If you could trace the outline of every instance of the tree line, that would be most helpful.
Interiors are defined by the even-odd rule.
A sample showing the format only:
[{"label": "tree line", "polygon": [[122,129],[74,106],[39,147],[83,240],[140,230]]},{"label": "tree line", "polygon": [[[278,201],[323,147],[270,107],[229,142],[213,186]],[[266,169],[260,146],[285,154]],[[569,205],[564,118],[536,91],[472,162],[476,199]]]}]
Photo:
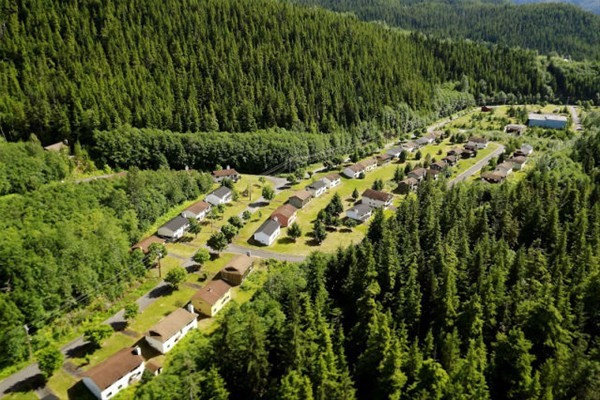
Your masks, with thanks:
[{"label": "tree line", "polygon": [[600,168],[597,161],[600,150],[600,131],[580,139],[570,156],[561,155],[544,156],[522,181],[492,187],[483,183],[450,187],[429,181],[402,202],[393,216],[387,218],[380,212],[376,213],[363,242],[327,255],[315,253],[302,265],[272,265],[267,282],[250,303],[230,307],[221,318],[221,325],[210,337],[197,333],[191,343],[175,355],[164,372],[136,390],[136,398],[302,399],[596,399],[599,379],[600,289]]},{"label": "tree line", "polygon": [[127,124],[137,128],[154,128],[180,132],[215,131],[242,132],[279,127],[295,131],[324,132],[392,118],[409,110],[418,114],[436,111],[436,88],[447,82],[465,79],[470,83],[460,90],[489,97],[500,92],[513,95],[520,102],[540,96],[549,99],[564,95],[560,88],[549,89],[547,84],[552,74],[539,66],[534,52],[500,46],[488,46],[462,41],[446,41],[396,31],[380,25],[361,22],[354,17],[268,0],[237,1],[233,0],[168,0],[160,2],[141,0],[131,3],[117,1],[81,2],[18,0],[5,2],[0,11],[1,41],[0,92],[0,130],[9,140],[26,139],[33,131],[44,144],[68,138],[74,143],[90,144],[93,130],[112,130]]},{"label": "tree line", "polygon": [[[84,184],[66,183],[51,183],[24,195],[18,194],[0,197],[0,227],[3,239],[0,243],[0,313],[3,317],[0,323],[0,368],[28,358],[28,347],[23,325],[27,324],[33,333],[69,310],[96,302],[101,308],[106,301],[118,297],[133,279],[144,276],[145,268],[138,252],[130,253],[129,248],[159,217],[186,200],[196,199],[200,194],[208,191],[212,184],[211,176],[193,171],[176,172],[163,170],[142,172],[132,168],[126,177],[96,181]],[[71,326],[57,328],[57,335],[67,334]],[[42,338],[34,339],[34,347],[45,347]],[[79,321],[71,321],[75,326]]]}]

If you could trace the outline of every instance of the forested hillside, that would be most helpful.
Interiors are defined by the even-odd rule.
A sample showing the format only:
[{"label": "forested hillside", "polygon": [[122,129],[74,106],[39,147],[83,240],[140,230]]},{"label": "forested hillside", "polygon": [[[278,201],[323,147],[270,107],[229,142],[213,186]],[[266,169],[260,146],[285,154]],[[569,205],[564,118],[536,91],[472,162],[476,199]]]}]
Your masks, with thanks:
[{"label": "forested hillside", "polygon": [[377,0],[373,1],[359,0],[291,0],[303,4],[318,5],[337,11],[354,13],[362,19],[369,21],[384,21],[391,25],[406,29],[422,31],[442,37],[465,38],[538,50],[542,54],[556,52],[562,56],[569,56],[578,59],[600,59],[600,16],[586,12],[575,6],[564,4],[540,4],[516,5],[502,2],[424,0]]},{"label": "forested hillside", "polygon": [[557,1],[551,0],[513,0],[513,2],[519,4],[538,3],[561,2],[575,5],[581,7],[582,9],[590,11],[596,14],[600,14],[600,3],[596,0],[555,0]]},{"label": "forested hillside", "polygon": [[0,244],[0,281],[3,285],[0,295],[0,361],[0,368],[27,359],[29,355],[23,324],[27,324],[33,332],[70,309],[96,302],[100,304],[121,294],[133,278],[144,276],[146,268],[137,255],[129,252],[130,244],[159,217],[184,200],[196,199],[212,185],[210,175],[196,172],[150,171],[141,173],[134,169],[124,178],[97,181],[84,184],[50,184],[24,195],[17,194],[0,198],[0,228],[3,232]]},{"label": "forested hillside", "polygon": [[[538,98],[580,98],[586,95],[570,87],[568,82],[558,84],[532,52],[463,42],[439,41],[416,34],[408,35],[379,25],[360,22],[355,18],[315,9],[311,10],[272,0],[187,0],[85,1],[4,0],[0,9],[0,116],[0,129],[9,140],[26,139],[33,131],[44,144],[66,138],[88,144],[94,131],[118,128],[127,123],[133,127],[169,129],[176,132],[197,131],[251,131],[275,127],[290,129],[327,132],[402,113],[406,106],[418,113],[436,112],[435,87],[447,81],[464,81],[459,89],[485,97],[500,93],[521,101]],[[592,32],[594,24],[584,24]]]},{"label": "forested hillside", "polygon": [[600,389],[600,297],[600,183],[599,179],[600,131],[580,139],[570,157],[556,154],[542,158],[521,182],[496,186],[481,184],[456,186],[448,190],[444,184],[430,182],[421,186],[416,197],[409,196],[389,219],[379,212],[370,225],[366,240],[330,255],[314,254],[302,265],[272,265],[268,281],[251,302],[240,307],[232,306],[222,318],[220,327],[209,337],[200,334],[173,358],[163,373],[137,389],[135,398],[146,399],[320,399],[596,399]]}]

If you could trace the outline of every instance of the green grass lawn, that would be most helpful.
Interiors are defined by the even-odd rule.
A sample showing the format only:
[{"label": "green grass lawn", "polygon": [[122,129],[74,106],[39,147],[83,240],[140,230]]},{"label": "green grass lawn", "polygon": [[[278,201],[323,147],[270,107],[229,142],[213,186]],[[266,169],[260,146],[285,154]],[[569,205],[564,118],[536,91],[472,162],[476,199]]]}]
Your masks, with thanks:
[{"label": "green grass lawn", "polygon": [[3,400],[37,400],[38,398],[36,394],[32,391],[28,391],[30,392],[20,392],[12,393],[8,394],[3,397]]}]

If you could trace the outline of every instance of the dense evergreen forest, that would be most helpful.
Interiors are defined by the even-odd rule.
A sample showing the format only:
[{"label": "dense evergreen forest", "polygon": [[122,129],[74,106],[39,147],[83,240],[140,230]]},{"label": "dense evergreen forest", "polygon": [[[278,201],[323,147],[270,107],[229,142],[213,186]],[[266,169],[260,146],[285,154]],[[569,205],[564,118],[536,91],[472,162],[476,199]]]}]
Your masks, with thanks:
[{"label": "dense evergreen forest", "polygon": [[556,1],[550,0],[512,0],[513,2],[518,4],[537,3],[542,3],[559,2],[571,4],[576,5],[582,8],[582,9],[590,11],[596,14],[600,14],[600,3],[596,0],[560,0]]},{"label": "dense evergreen forest", "polygon": [[445,82],[462,82],[460,89],[478,96],[509,95],[517,101],[559,98],[587,98],[598,89],[590,83],[586,91],[577,90],[568,82],[556,81],[551,72],[530,51],[456,41],[443,41],[416,34],[406,34],[379,25],[360,22],[356,18],[271,0],[188,0],[82,1],[1,0],[0,13],[0,131],[9,140],[27,139],[34,132],[44,144],[66,138],[88,144],[94,131],[115,129],[127,124],[137,128],[158,128],[177,132],[216,131],[249,131],[278,127],[298,131],[327,132],[403,113],[406,106],[418,113],[435,112],[436,89]]},{"label": "dense evergreen forest", "polygon": [[544,156],[522,181],[496,186],[482,184],[459,185],[449,189],[439,182],[423,184],[415,197],[409,196],[389,219],[377,213],[362,244],[347,247],[332,255],[314,254],[302,265],[272,265],[267,283],[249,304],[231,307],[221,319],[222,325],[209,337],[199,335],[174,357],[164,373],[137,389],[136,397],[142,399],[256,399],[260,398],[297,399],[597,399],[600,392],[600,170],[600,130],[579,139],[571,155]]},{"label": "dense evergreen forest", "polygon": [[0,281],[3,285],[0,297],[0,368],[28,358],[28,347],[23,326],[26,322],[34,331],[70,309],[95,302],[99,304],[122,293],[133,278],[144,276],[146,269],[137,252],[129,253],[130,246],[157,218],[185,200],[195,199],[210,188],[212,181],[209,175],[196,172],[152,171],[142,172],[132,169],[125,178],[97,181],[84,184],[66,183],[48,184],[31,192],[0,197],[0,228],[3,232],[0,244]]},{"label": "dense evergreen forest", "polygon": [[600,16],[592,14],[572,5],[562,4],[542,4],[516,5],[505,2],[470,1],[420,0],[377,0],[373,1],[359,0],[292,0],[298,3],[310,5],[318,5],[340,12],[353,12],[362,19],[369,21],[384,21],[392,26],[434,34],[441,37],[464,38],[506,45],[513,47],[517,46],[536,50],[543,54],[555,52],[562,56],[578,59],[600,60]]}]

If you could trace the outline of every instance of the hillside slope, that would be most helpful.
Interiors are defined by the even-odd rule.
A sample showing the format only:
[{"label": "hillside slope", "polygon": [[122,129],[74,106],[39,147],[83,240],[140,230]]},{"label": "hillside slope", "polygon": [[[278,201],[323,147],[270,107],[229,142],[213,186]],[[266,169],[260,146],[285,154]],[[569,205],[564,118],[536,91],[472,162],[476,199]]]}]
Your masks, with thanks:
[{"label": "hillside slope", "polygon": [[512,0],[518,4],[541,3],[553,3],[558,2],[570,4],[575,5],[585,10],[592,12],[596,14],[600,14],[600,3],[596,0]]},{"label": "hillside slope", "polygon": [[344,12],[353,12],[362,19],[370,21],[379,20],[404,29],[417,30],[445,37],[464,38],[533,49],[545,54],[553,52],[578,59],[600,59],[600,16],[589,13],[575,6],[564,4],[540,4],[518,5],[504,3],[500,4],[491,2],[427,0],[422,1],[400,0],[292,0],[305,5],[319,5],[332,10]]},{"label": "hillside slope", "polygon": [[22,0],[0,9],[0,21],[5,21],[0,42],[0,98],[0,127],[9,140],[28,138],[33,131],[44,144],[66,138],[89,142],[95,129],[113,129],[128,124],[134,127],[167,129],[179,132],[198,131],[251,131],[270,127],[327,132],[371,121],[385,113],[394,115],[403,114],[405,107],[426,113],[435,108],[435,88],[446,81],[464,81],[463,89],[477,95],[513,94],[515,99],[586,96],[586,91],[566,85],[556,87],[532,52],[456,41],[439,41],[416,34],[408,35],[385,27],[318,9],[309,9],[271,0],[234,1],[230,0],[194,0],[77,2]]}]

